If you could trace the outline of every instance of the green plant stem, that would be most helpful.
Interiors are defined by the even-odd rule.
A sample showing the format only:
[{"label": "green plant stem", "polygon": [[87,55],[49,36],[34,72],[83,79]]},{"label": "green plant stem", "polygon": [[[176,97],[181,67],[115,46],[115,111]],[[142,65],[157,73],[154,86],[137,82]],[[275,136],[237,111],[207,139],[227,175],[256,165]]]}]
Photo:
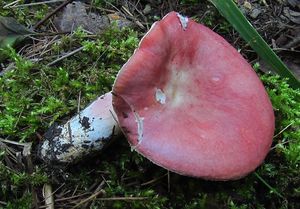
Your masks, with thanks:
[{"label": "green plant stem", "polygon": [[209,0],[219,11],[227,20],[239,33],[243,39],[247,41],[250,46],[255,50],[260,57],[268,63],[273,70],[281,76],[289,79],[288,82],[291,87],[295,89],[300,88],[300,82],[295,76],[287,67],[282,61],[273,51],[259,34],[251,24],[241,12],[234,2],[231,0]]},{"label": "green plant stem", "polygon": [[266,182],[257,172],[254,172],[254,175],[266,186],[275,194],[280,197],[284,199],[284,197],[275,189]]}]

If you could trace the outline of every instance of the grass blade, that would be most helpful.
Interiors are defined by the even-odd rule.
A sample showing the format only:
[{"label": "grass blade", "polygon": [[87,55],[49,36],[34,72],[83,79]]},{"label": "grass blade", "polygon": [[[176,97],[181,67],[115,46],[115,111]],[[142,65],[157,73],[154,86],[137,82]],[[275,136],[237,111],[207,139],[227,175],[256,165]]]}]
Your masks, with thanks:
[{"label": "grass blade", "polygon": [[269,64],[273,70],[281,76],[289,79],[288,82],[292,88],[300,88],[300,82],[287,67],[268,45],[242,13],[236,5],[232,0],[209,0],[219,11],[227,20],[239,33],[243,39],[247,41],[248,43],[265,62]]},{"label": "grass blade", "polygon": [[265,186],[269,188],[271,192],[284,199],[284,197],[274,188],[267,183],[257,172],[254,172],[254,174]]}]

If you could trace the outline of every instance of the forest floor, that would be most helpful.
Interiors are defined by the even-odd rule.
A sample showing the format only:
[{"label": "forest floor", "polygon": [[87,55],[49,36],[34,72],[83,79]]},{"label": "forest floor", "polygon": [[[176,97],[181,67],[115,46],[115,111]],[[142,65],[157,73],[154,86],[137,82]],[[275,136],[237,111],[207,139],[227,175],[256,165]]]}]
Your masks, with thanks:
[{"label": "forest floor", "polygon": [[[255,208],[300,208],[300,91],[291,89],[283,78],[267,73],[271,70],[218,12],[209,1],[182,0],[168,1],[136,0],[130,1],[123,0],[49,1],[39,1],[19,0],[15,1],[5,0],[0,2],[0,110],[0,208],[132,208],[167,209],[226,208],[238,209]],[[272,147],[264,163],[254,172],[239,180],[223,182],[216,182],[182,176],[157,166],[130,149],[129,145],[124,137],[115,141],[100,153],[74,164],[64,165],[49,165],[38,159],[36,151],[46,131],[54,124],[62,124],[96,98],[111,89],[116,74],[132,54],[139,41],[155,21],[159,20],[170,11],[176,11],[205,25],[221,35],[241,53],[257,71],[270,96],[276,116],[276,130]],[[300,2],[296,0],[237,0],[239,7],[256,29],[276,53],[296,75],[300,80]],[[3,47],[3,42],[14,42],[13,47]],[[37,33],[23,39],[28,31]],[[65,2],[69,3],[58,9],[60,5]]]}]

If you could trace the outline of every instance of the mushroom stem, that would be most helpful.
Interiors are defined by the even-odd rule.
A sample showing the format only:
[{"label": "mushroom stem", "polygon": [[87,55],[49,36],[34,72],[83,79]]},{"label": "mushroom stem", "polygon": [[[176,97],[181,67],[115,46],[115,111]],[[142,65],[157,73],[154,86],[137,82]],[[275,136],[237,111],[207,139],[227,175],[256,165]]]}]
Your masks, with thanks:
[{"label": "mushroom stem", "polygon": [[38,154],[41,159],[49,163],[57,162],[60,163],[71,163],[79,161],[81,159],[101,150],[104,146],[121,133],[120,129],[114,116],[114,111],[112,107],[112,94],[110,92],[101,96],[79,113],[62,125],[54,126],[50,127],[48,131],[44,134],[44,139],[39,146]]}]

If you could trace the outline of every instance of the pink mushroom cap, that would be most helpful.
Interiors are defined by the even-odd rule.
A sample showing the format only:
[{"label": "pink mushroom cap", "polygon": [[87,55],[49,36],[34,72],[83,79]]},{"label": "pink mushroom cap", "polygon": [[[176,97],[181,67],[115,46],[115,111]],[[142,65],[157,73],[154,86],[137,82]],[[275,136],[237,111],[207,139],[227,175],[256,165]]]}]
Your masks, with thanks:
[{"label": "pink mushroom cap", "polygon": [[208,28],[172,11],[164,17],[161,21],[154,23],[149,32],[143,37],[138,48],[133,55],[122,68],[118,75],[113,88],[113,105],[121,128],[133,149],[156,164],[179,174],[213,180],[227,180],[241,178],[257,168],[265,158],[270,148],[274,131],[274,115],[272,106],[264,87],[254,71],[244,58],[226,41],[220,36]]}]

